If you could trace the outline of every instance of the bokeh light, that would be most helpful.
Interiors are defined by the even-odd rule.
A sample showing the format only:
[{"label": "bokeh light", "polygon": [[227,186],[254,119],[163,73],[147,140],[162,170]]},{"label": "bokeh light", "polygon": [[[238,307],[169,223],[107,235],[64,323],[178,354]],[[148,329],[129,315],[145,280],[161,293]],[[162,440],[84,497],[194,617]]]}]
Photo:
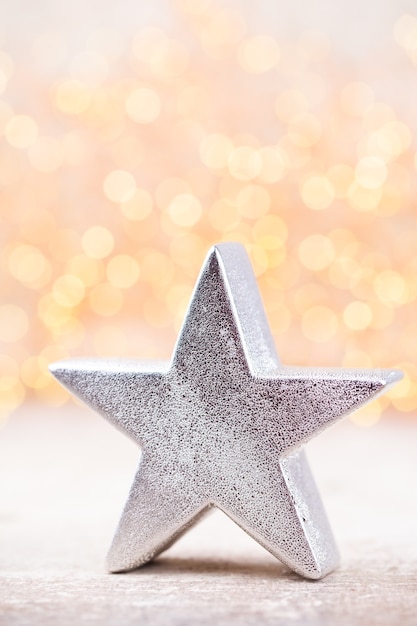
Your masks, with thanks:
[{"label": "bokeh light", "polygon": [[391,23],[390,39],[364,62],[350,63],[324,30],[279,36],[258,21],[253,27],[249,9],[209,0],[175,0],[168,20],[135,26],[129,35],[115,27],[94,29],[78,42],[69,41],[64,28],[34,33],[25,57],[9,35],[0,49],[0,194],[2,297],[0,304],[0,417],[8,416],[28,398],[60,406],[69,398],[47,373],[48,362],[77,355],[169,357],[202,260],[212,243],[229,240],[241,241],[250,255],[282,361],[290,364],[357,367],[403,367],[406,379],[389,394],[352,418],[358,424],[373,425],[386,409],[412,414],[417,408],[416,330],[415,309],[417,296],[416,127],[413,97],[396,98],[396,93],[415,82],[417,69],[417,14],[400,14]]}]

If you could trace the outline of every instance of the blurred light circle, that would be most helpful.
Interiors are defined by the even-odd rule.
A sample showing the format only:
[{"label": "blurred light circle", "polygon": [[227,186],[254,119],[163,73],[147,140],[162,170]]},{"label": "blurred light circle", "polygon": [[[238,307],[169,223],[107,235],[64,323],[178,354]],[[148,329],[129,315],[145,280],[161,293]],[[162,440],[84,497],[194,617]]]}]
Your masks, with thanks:
[{"label": "blurred light circle", "polygon": [[335,256],[335,250],[332,241],[327,237],[321,234],[314,234],[305,238],[301,243],[298,250],[299,257],[302,264],[308,269],[318,271],[325,269],[331,264]]},{"label": "blurred light circle", "polygon": [[161,101],[160,97],[156,91],[147,87],[140,87],[131,93],[126,100],[126,111],[129,117],[135,122],[139,124],[148,124],[154,122],[159,116],[161,112]]},{"label": "blurred light circle", "polygon": [[110,259],[107,265],[106,274],[110,284],[117,288],[124,289],[130,288],[138,281],[140,274],[140,270],[138,262],[133,257],[126,254],[120,254]]},{"label": "blurred light circle", "polygon": [[114,239],[112,233],[106,228],[102,226],[94,226],[86,230],[82,238],[82,248],[87,255],[93,258],[100,259],[106,257],[112,252],[114,245]]},{"label": "blurred light circle", "polygon": [[328,208],[334,199],[334,190],[332,185],[326,177],[315,175],[308,177],[303,184],[301,190],[301,195],[304,202],[307,207],[314,210],[322,210]]},{"label": "blurred light circle", "polygon": [[103,189],[104,193],[108,199],[116,203],[125,202],[132,198],[134,196],[136,189],[136,183],[132,174],[124,170],[114,170],[105,177],[103,184]]},{"label": "blurred light circle", "polygon": [[27,148],[36,141],[38,134],[38,127],[35,121],[30,117],[26,115],[14,115],[7,123],[5,129],[5,138],[12,147],[23,149]]},{"label": "blurred light circle", "polygon": [[192,194],[184,193],[186,194],[180,194],[174,197],[168,207],[168,213],[172,221],[179,226],[186,227],[190,227],[196,224],[202,216],[202,207],[200,201]]},{"label": "blurred light circle", "polygon": [[346,326],[353,330],[364,330],[371,324],[372,318],[372,311],[367,303],[359,301],[355,301],[348,304],[343,311],[343,319]]}]

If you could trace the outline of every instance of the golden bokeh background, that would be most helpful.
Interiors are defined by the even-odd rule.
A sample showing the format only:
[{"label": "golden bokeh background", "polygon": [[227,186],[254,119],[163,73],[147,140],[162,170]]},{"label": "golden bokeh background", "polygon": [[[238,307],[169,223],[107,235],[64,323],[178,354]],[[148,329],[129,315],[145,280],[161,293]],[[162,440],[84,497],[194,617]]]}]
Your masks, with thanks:
[{"label": "golden bokeh background", "polygon": [[349,56],[327,30],[294,29],[287,36],[274,34],[266,18],[263,30],[245,3],[223,3],[212,0],[180,0],[169,4],[168,20],[142,18],[126,33],[114,26],[91,28],[82,41],[71,42],[64,28],[33,27],[23,45],[14,31],[4,34],[0,55],[0,196],[1,200],[0,415],[5,418],[30,398],[58,407],[70,399],[46,371],[49,362],[62,358],[87,355],[168,358],[200,267],[210,245],[225,240],[242,241],[251,257],[281,359],[288,364],[402,368],[407,376],[389,394],[352,417],[358,424],[373,425],[387,408],[412,414],[417,407],[416,330],[417,268],[415,111],[408,96],[417,77],[417,16],[399,12],[371,54]]}]

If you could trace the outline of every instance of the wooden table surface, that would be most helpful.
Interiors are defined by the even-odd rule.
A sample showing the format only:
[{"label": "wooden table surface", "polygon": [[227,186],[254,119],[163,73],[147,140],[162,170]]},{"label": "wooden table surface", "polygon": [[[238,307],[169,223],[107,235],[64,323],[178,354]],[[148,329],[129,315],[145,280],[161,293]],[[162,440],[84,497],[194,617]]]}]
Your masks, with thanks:
[{"label": "wooden table surface", "polygon": [[293,625],[417,625],[417,420],[386,416],[376,427],[360,428],[348,420],[321,434],[306,449],[341,551],[342,566],[320,582],[304,581],[277,561],[218,511],[208,516],[162,556],[148,566],[128,574],[110,575],[104,571],[104,558],[138,462],[138,450],[134,444],[100,418],[81,406],[55,410],[29,405],[0,429],[0,624],[9,626],[124,625],[250,624]]}]

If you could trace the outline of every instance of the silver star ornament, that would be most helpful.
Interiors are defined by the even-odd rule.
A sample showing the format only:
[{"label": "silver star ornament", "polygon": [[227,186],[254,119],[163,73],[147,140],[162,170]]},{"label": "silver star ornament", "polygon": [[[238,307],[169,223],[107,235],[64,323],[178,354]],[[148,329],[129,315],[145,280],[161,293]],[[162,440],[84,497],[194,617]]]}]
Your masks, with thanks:
[{"label": "silver star ornament", "polygon": [[140,463],[108,556],[108,569],[112,572],[126,571],[143,565],[167,548],[211,507],[218,507],[271,553],[300,575],[314,579],[321,578],[334,569],[339,557],[321,501],[301,446],[318,433],[379,394],[402,376],[395,370],[371,369],[365,370],[289,367],[280,364],[248,257],[240,244],[223,242],[210,250],[196,285],[171,361],[155,362],[128,360],[76,359],[54,363],[50,368],[55,377],[71,392],[132,438],[142,449]]}]

